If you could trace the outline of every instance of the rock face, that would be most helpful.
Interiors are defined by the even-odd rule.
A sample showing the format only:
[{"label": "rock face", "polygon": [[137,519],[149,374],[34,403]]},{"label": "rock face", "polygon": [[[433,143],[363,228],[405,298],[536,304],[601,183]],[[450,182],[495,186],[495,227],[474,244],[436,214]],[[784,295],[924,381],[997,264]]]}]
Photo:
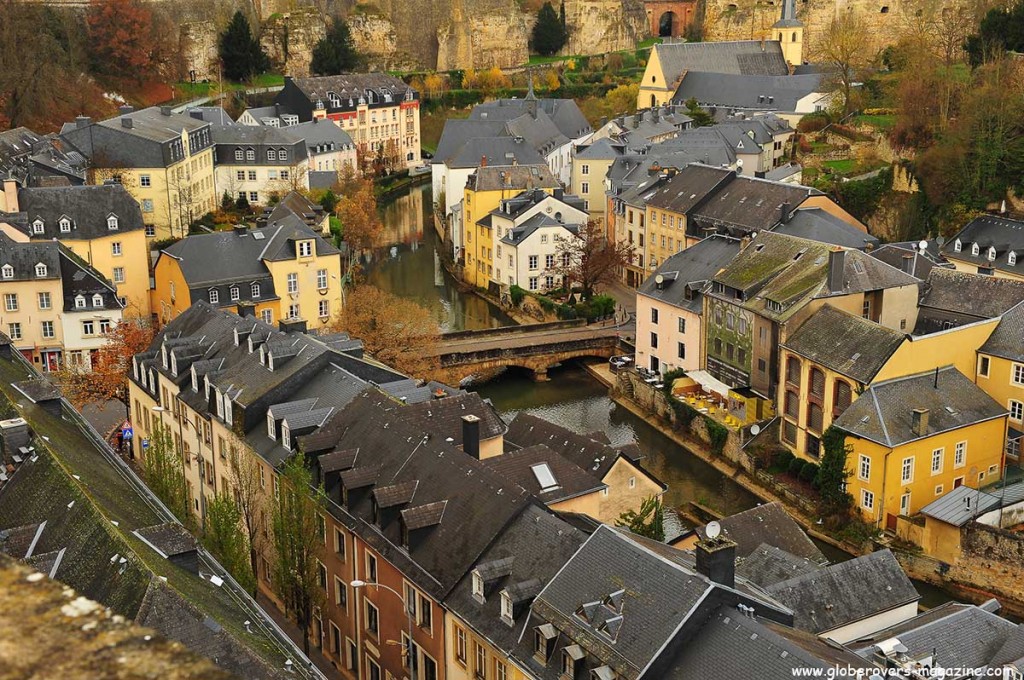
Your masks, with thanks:
[{"label": "rock face", "polygon": [[399,49],[399,42],[394,25],[387,17],[376,14],[361,13],[348,16],[348,22],[356,50],[366,58],[368,70],[405,70],[415,68],[418,64],[409,53]]},{"label": "rock face", "polygon": [[467,12],[466,0],[454,0],[451,4],[451,17],[437,28],[438,52],[436,66],[438,70],[469,68],[509,67],[525,63],[528,59],[528,32],[526,16],[515,8],[481,14],[472,6]]},{"label": "rock face", "polygon": [[260,33],[260,44],[270,58],[275,69],[286,75],[297,77],[309,76],[313,48],[326,35],[326,23],[323,15],[316,9],[311,7],[272,15],[263,23]]},{"label": "rock face", "polygon": [[648,22],[643,2],[639,0],[566,0],[565,5],[567,26],[569,30],[569,40],[563,52],[567,54],[600,54],[612,51],[634,49],[648,34]]},{"label": "rock face", "polygon": [[211,22],[202,21],[185,23],[180,26],[179,47],[185,71],[183,76],[186,81],[193,77],[197,82],[217,79],[219,64],[217,27]]}]

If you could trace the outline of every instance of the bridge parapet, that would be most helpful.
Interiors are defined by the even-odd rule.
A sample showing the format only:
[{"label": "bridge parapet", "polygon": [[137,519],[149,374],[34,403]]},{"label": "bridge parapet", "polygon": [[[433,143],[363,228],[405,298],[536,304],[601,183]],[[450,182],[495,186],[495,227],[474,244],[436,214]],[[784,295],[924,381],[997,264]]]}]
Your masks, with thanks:
[{"label": "bridge parapet", "polygon": [[442,334],[442,340],[449,340],[473,338],[498,337],[508,335],[517,335],[547,331],[575,328],[588,325],[585,319],[568,320],[517,325],[490,329],[483,329],[456,331],[449,332]]}]

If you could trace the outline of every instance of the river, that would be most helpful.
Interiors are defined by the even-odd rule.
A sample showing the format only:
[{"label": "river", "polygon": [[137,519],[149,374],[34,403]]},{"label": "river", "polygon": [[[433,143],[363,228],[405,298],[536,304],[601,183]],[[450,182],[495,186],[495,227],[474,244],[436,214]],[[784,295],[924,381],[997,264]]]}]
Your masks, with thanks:
[{"label": "river", "polygon": [[[483,397],[489,398],[506,421],[522,410],[583,434],[602,431],[615,446],[636,442],[645,456],[643,465],[668,486],[665,504],[676,508],[693,500],[727,515],[757,506],[758,498],[612,400],[603,385],[577,364],[572,363],[549,371],[549,382],[536,383],[524,372],[513,370],[476,388]],[[430,221],[430,184],[415,188],[381,207],[388,248],[366,267],[367,281],[404,298],[412,299],[432,310],[445,330],[479,329],[512,325],[514,321],[493,305],[468,292],[462,292],[436,259],[438,238]],[[915,581],[924,605],[930,607],[952,599],[943,590]],[[848,554],[819,542],[824,554],[832,561],[850,559]]]}]

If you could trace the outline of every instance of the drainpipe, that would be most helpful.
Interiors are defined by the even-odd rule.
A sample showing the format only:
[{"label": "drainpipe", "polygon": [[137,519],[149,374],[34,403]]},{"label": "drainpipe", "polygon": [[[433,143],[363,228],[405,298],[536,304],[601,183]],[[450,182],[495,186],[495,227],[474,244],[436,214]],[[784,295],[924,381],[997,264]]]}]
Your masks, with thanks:
[{"label": "drainpipe", "polygon": [[885,455],[883,463],[883,478],[882,495],[880,505],[880,511],[878,522],[882,522],[884,528],[885,514],[885,507],[886,491],[888,475],[888,461],[893,449],[890,449]]}]

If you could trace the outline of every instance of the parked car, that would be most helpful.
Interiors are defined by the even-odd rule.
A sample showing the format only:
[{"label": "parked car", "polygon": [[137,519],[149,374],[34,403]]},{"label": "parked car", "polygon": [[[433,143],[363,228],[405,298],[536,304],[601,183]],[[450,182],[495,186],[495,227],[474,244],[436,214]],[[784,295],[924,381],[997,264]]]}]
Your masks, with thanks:
[{"label": "parked car", "polygon": [[630,366],[633,362],[633,357],[628,355],[614,356],[609,361],[610,365],[613,372]]}]

